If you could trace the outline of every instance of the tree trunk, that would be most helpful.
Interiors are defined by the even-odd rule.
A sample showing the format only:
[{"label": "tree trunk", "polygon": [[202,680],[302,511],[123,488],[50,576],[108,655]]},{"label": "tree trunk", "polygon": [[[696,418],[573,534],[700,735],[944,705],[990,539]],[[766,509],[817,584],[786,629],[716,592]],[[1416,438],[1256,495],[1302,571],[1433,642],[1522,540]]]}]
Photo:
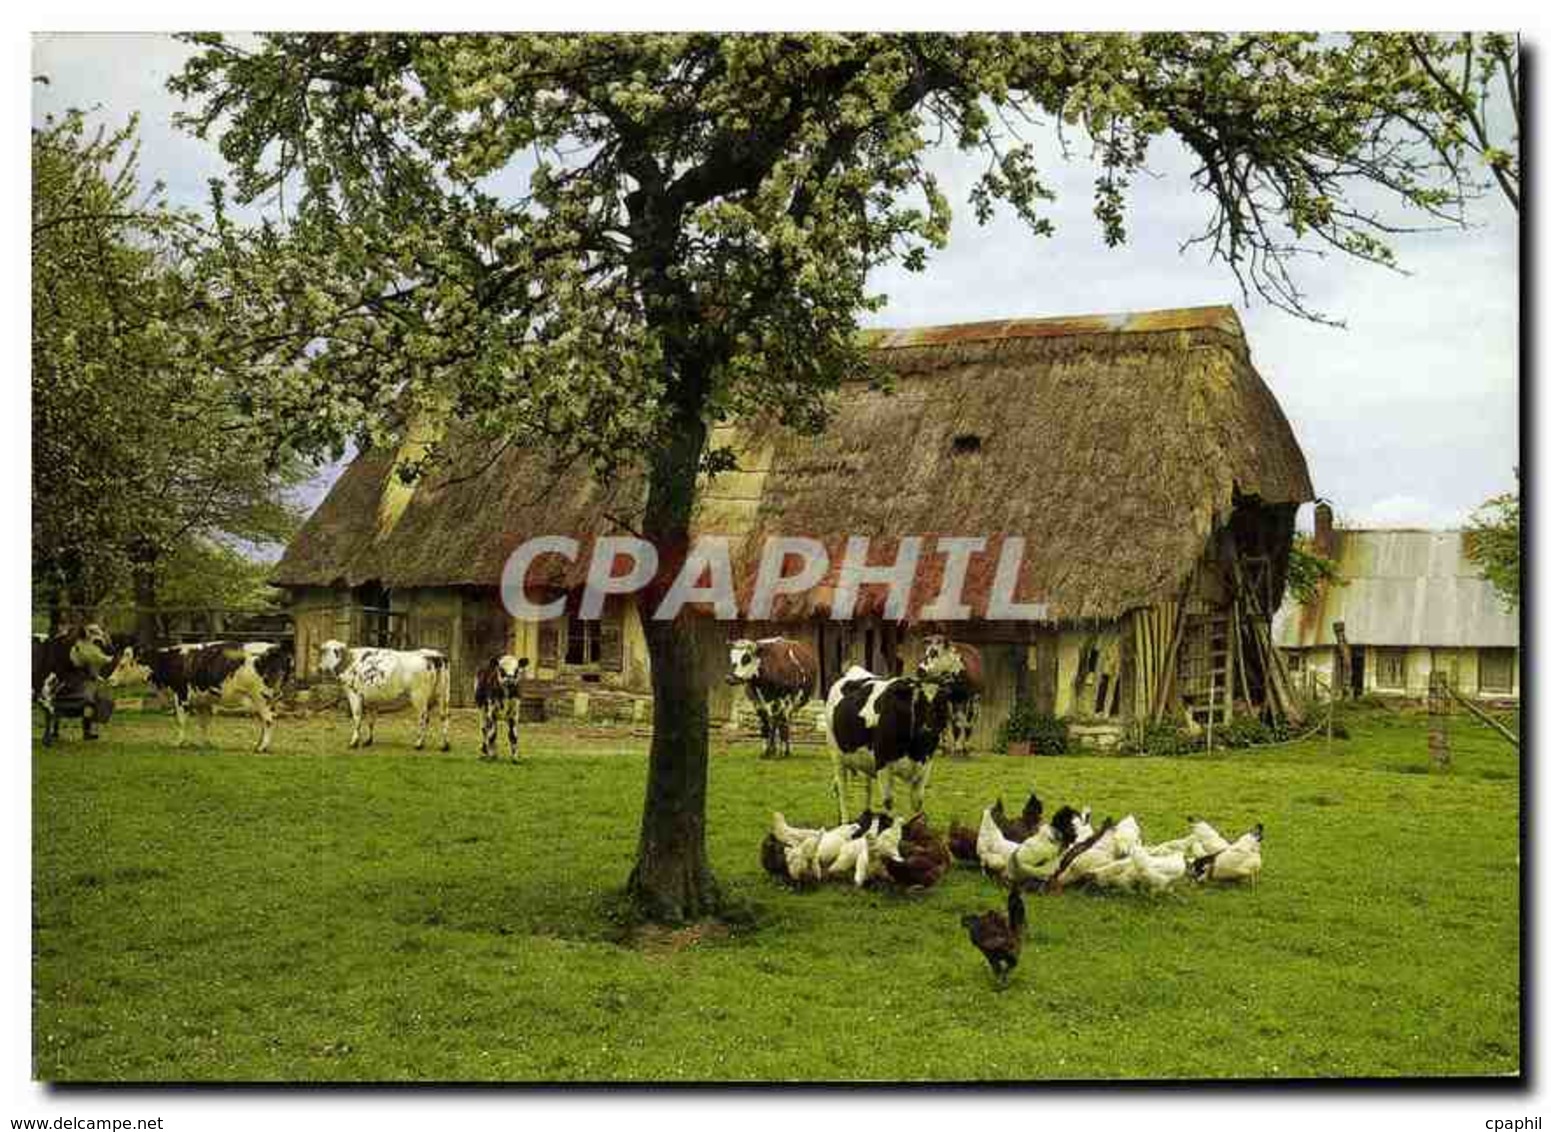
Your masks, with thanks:
[{"label": "tree trunk", "polygon": [[709,746],[708,690],[693,622],[684,612],[672,622],[657,621],[651,616],[688,542],[699,464],[707,432],[695,405],[681,406],[670,434],[652,460],[643,534],[657,546],[661,565],[659,576],[646,592],[642,610],[654,695],[654,720],[638,857],[626,889],[636,914],[653,922],[680,923],[716,914],[721,908],[721,894],[708,862],[704,838]]},{"label": "tree trunk", "polygon": [[158,628],[155,610],[158,596],[156,573],[157,558],[153,550],[141,550],[136,552],[132,565],[132,576],[135,607],[135,637],[137,648],[143,652],[157,646]]}]

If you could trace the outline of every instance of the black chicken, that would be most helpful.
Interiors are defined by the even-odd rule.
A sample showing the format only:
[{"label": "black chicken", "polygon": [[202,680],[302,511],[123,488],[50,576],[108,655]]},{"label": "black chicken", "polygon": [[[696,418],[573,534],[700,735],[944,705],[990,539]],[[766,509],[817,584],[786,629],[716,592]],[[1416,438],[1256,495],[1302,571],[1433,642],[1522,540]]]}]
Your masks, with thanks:
[{"label": "black chicken", "polygon": [[1017,888],[1013,886],[1008,895],[1008,915],[992,910],[976,915],[964,915],[960,922],[968,931],[970,940],[984,955],[997,981],[997,990],[1007,989],[1010,972],[1017,965],[1022,945],[1026,920],[1026,912],[1022,896]]}]

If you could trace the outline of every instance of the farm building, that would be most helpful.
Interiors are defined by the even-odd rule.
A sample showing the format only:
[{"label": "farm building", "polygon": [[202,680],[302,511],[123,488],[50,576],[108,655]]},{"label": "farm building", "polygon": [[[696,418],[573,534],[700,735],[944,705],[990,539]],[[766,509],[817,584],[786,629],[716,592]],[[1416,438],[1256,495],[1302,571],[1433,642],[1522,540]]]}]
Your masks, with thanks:
[{"label": "farm building", "polygon": [[[980,646],[988,671],[980,735],[989,736],[1019,698],[1063,716],[1096,741],[1113,740],[1127,720],[1185,711],[1199,718],[1284,705],[1286,687],[1269,644],[1270,613],[1280,602],[1296,509],[1313,496],[1303,455],[1276,400],[1255,370],[1239,319],[1228,306],[1119,315],[1005,321],[867,333],[872,359],[890,378],[890,392],[865,379],[842,383],[827,431],[814,438],[758,421],[718,427],[710,441],[737,453],[737,469],[703,485],[696,530],[729,538],[744,603],[765,535],[805,536],[825,544],[831,575],[805,594],[780,597],[765,624],[700,623],[715,656],[728,638],[779,633],[808,640],[819,657],[825,686],[853,662],[881,672],[913,666],[923,636],[938,630]],[[319,641],[330,636],[446,648],[452,656],[456,694],[468,699],[478,662],[508,648],[536,661],[539,690],[553,699],[648,693],[648,662],[639,610],[631,598],[611,599],[600,620],[513,621],[498,598],[502,569],[513,548],[534,535],[567,534],[583,544],[580,564],[541,558],[527,577],[532,590],[573,594],[585,579],[587,540],[619,532],[641,498],[636,483],[596,484],[583,472],[555,468],[547,454],[452,436],[445,467],[408,488],[392,473],[396,460],[417,455],[417,444],[356,458],[287,550],[273,580],[290,591],[304,676]],[[870,536],[872,564],[892,561],[901,536],[925,536],[921,565],[903,619],[885,620],[881,590],[865,586],[852,621],[830,620],[839,566],[851,535]],[[987,549],[970,561],[963,592],[971,619],[943,626],[921,618],[941,586],[944,561],[931,540],[949,536],[984,537]],[[998,549],[1008,535],[1026,539],[1015,598],[1048,607],[1042,622],[987,620]],[[738,702],[713,672],[712,709],[725,715]]]},{"label": "farm building", "polygon": [[[1316,601],[1304,607],[1289,600],[1275,617],[1275,640],[1287,658],[1295,683],[1323,691],[1336,682],[1348,693],[1417,698],[1426,696],[1432,673],[1446,671],[1458,691],[1488,698],[1517,698],[1519,692],[1518,615],[1506,609],[1495,589],[1465,555],[1467,533],[1457,530],[1342,529],[1333,527],[1327,505],[1316,507],[1316,545],[1335,562],[1344,584],[1323,584]],[[1343,662],[1336,625],[1342,626],[1349,657]]]}]

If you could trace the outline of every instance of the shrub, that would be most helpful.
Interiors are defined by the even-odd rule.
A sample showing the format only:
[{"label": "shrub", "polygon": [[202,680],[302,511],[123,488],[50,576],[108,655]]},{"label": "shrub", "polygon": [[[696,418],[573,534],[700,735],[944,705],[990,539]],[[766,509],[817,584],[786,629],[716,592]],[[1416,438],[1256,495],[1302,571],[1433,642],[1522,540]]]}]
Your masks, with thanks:
[{"label": "shrub", "polygon": [[1029,741],[1034,753],[1042,755],[1064,754],[1067,750],[1069,737],[1067,722],[1054,716],[1037,712],[1028,702],[1016,705],[997,733],[995,748],[1005,753],[1010,742]]},{"label": "shrub", "polygon": [[1189,754],[1204,748],[1204,737],[1193,736],[1175,723],[1164,721],[1149,724],[1137,733],[1133,733],[1125,742],[1123,749],[1133,753],[1163,756],[1176,756]]}]

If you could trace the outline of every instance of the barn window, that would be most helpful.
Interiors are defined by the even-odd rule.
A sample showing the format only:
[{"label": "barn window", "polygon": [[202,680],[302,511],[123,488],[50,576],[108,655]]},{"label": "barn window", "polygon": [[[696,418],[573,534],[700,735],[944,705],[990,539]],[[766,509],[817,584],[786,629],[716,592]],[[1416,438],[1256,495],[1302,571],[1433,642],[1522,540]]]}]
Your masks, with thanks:
[{"label": "barn window", "polygon": [[953,454],[962,455],[978,454],[982,448],[982,438],[976,434],[966,433],[957,435],[953,439]]},{"label": "barn window", "polygon": [[1289,672],[1294,674],[1302,672],[1304,667],[1304,657],[1302,651],[1289,651],[1284,654]]},{"label": "barn window", "polygon": [[1377,648],[1376,686],[1386,689],[1404,689],[1406,685],[1406,650],[1397,648]]},{"label": "barn window", "polygon": [[573,614],[566,619],[565,664],[572,667],[592,667],[621,672],[623,665],[622,631],[620,610],[616,608],[605,608],[599,620],[585,620]]},{"label": "barn window", "polygon": [[1513,686],[1514,664],[1514,649],[1480,649],[1479,654],[1479,687],[1481,692],[1503,694],[1511,694]]}]

